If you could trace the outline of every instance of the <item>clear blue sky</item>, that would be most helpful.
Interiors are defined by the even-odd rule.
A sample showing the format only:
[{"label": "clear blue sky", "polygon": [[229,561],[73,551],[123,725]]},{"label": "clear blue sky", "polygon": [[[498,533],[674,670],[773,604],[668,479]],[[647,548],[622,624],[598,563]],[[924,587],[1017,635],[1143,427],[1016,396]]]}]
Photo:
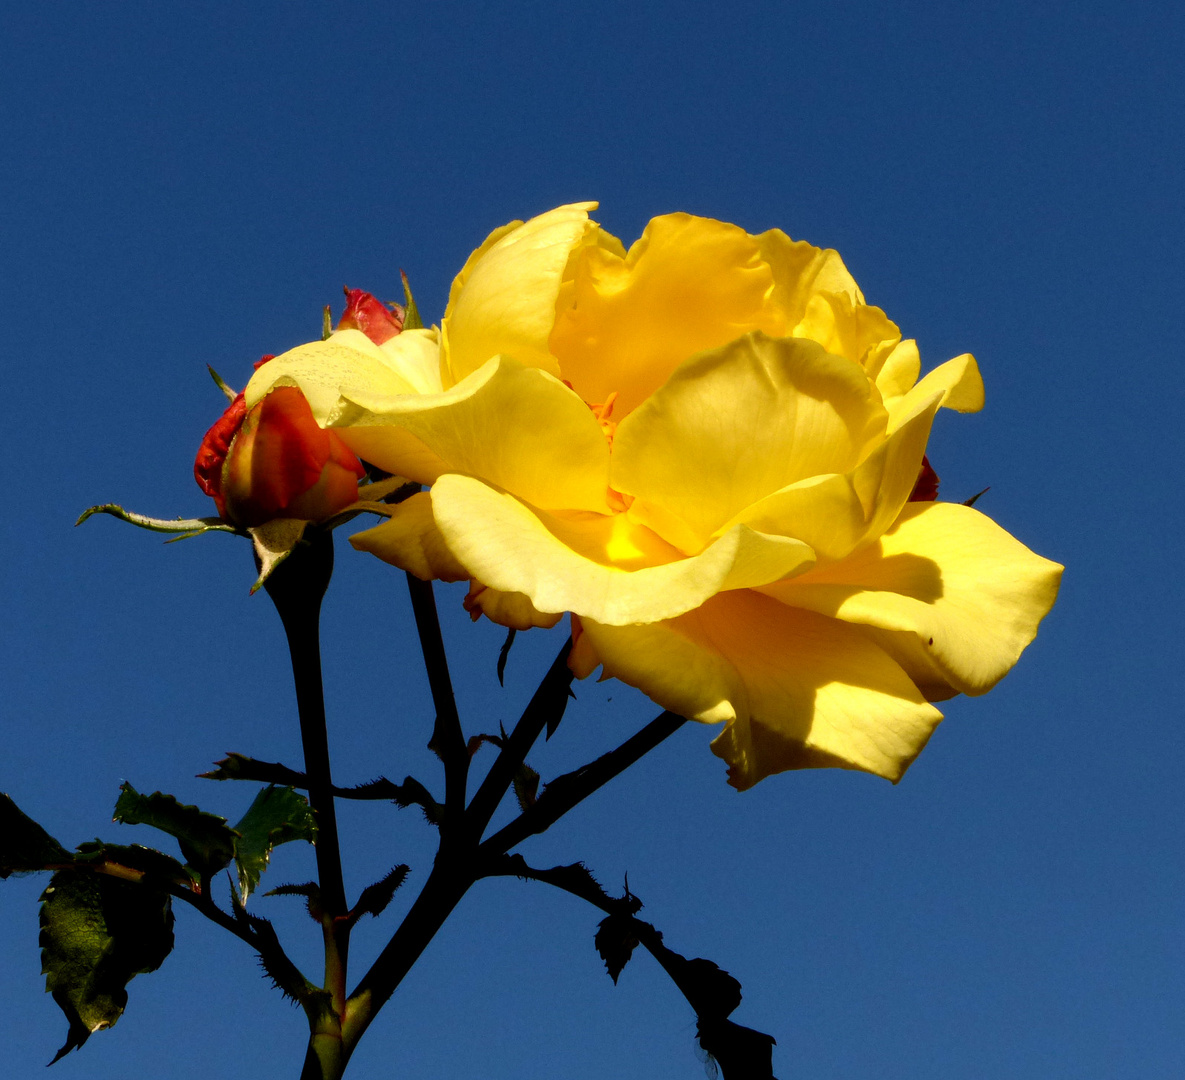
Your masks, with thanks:
[{"label": "clear blue sky", "polygon": [[[946,722],[900,786],[841,771],[783,775],[741,796],[728,788],[705,729],[691,725],[526,852],[537,865],[583,859],[613,888],[625,875],[674,949],[712,958],[743,981],[745,1000],[735,1019],[776,1035],[775,1074],[812,1080],[1174,1080],[1185,1073],[1185,851],[1182,844],[1180,330],[1183,288],[1181,8],[1167,3],[995,4],[755,3],[452,4],[124,3],[24,4],[7,12],[0,60],[0,263],[10,424],[4,480],[1,788],[68,845],[93,837],[153,842],[109,818],[121,779],[237,817],[253,792],[193,778],[228,749],[297,763],[300,750],[279,623],[265,596],[248,597],[251,563],[245,544],[217,535],[171,546],[105,518],[71,529],[81,508],[108,499],[161,517],[212,512],[190,476],[195,447],[223,404],[203,365],[241,386],[256,358],[317,336],[321,309],[346,283],[394,297],[406,268],[427,319],[439,319],[451,277],[491,227],[571,200],[601,199],[598,220],[629,243],[653,214],[682,209],[837,247],[868,296],[919,341],[926,368],[968,349],[979,357],[989,396],[983,414],[940,417],[931,453],[951,500],[992,486],[980,506],[1037,551],[1068,566],[1060,602],[1015,672],[987,698],[949,702]],[[648,957],[637,957],[614,988],[591,947],[597,912],[562,894],[512,881],[476,887],[360,1046],[351,1076],[678,1080],[699,1076],[692,1012]],[[181,909],[176,951],[157,974],[136,978],[125,1018],[53,1068],[57,1078],[296,1076],[306,1023],[266,986],[245,947]],[[342,782],[410,773],[438,782],[425,744],[431,715],[401,575],[342,544],[326,617],[326,668],[335,770]],[[44,878],[0,882],[0,1011],[7,1076],[39,1077],[66,1029],[38,974],[36,899]],[[519,638],[502,692],[493,678],[499,631],[465,618],[457,585],[438,595],[469,731],[513,720],[562,637]],[[397,861],[414,865],[404,905],[425,873],[432,838],[417,816],[378,804],[345,810],[348,887],[355,892]],[[532,760],[547,778],[615,744],[656,710],[631,690],[584,684],[557,741]],[[319,936],[288,899],[265,905],[314,970]],[[271,883],[310,877],[311,858],[293,845],[277,852]],[[357,963],[378,951],[401,901],[354,937]]]}]

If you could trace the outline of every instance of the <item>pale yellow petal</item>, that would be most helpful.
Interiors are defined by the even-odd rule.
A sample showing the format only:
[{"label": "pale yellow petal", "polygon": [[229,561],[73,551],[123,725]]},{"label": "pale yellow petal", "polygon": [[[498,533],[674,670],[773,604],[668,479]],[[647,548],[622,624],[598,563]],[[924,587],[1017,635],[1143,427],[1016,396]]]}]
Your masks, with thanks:
[{"label": "pale yellow petal", "polygon": [[442,328],[446,368],[453,383],[458,382],[500,353],[511,357],[521,363],[559,375],[559,369],[547,343],[554,324],[556,301],[569,255],[589,227],[588,212],[596,203],[579,203],[557,208],[523,223],[497,230],[471,258],[453,286]]},{"label": "pale yellow petal", "polygon": [[[443,471],[468,473],[515,493],[538,506],[606,511],[609,447],[598,422],[578,396],[547,373],[498,356],[451,389],[436,395],[391,394],[359,389],[348,392],[347,399],[331,416],[331,422],[349,442],[351,433],[369,448],[366,458],[393,472],[430,484]],[[443,466],[430,478],[395,459],[414,448],[405,436],[410,435]],[[392,454],[383,455],[380,447],[390,431]],[[431,459],[416,458],[420,465]]]},{"label": "pale yellow petal", "polygon": [[539,611],[546,613],[569,611],[610,624],[652,622],[690,610],[717,592],[778,580],[813,565],[813,552],[796,540],[765,536],[743,526],[736,527],[697,556],[686,558],[647,530],[631,523],[625,515],[552,514],[532,508],[469,477],[450,474],[441,477],[432,488],[433,516],[449,548],[474,577],[499,591],[524,593]]},{"label": "pale yellow petal", "polygon": [[586,401],[600,403],[616,392],[615,418],[626,416],[665,381],[681,362],[699,351],[718,347],[756,328],[777,334],[783,327],[767,297],[773,287],[773,277],[755,239],[736,226],[682,213],[654,218],[624,258],[606,245],[589,245],[577,253],[551,338],[551,350],[559,361],[563,375]]},{"label": "pale yellow petal", "polygon": [[635,497],[630,516],[651,526],[686,551],[688,540],[668,528],[672,516],[685,524],[701,548],[719,528],[755,502],[787,486],[822,474],[847,473],[861,461],[885,430],[886,415],[862,370],[855,363],[827,353],[814,342],[788,338],[772,339],[756,332],[685,362],[665,384],[616,428],[609,482],[615,490]]},{"label": "pale yellow petal", "polygon": [[253,407],[274,385],[296,385],[301,389],[319,423],[324,426],[336,408],[342,391],[361,389],[385,395],[419,394],[432,369],[438,368],[438,344],[435,330],[413,330],[399,334],[382,347],[376,345],[359,330],[350,329],[336,332],[328,340],[306,343],[278,356],[258,369],[248,384],[245,393],[247,408]]},{"label": "pale yellow petal", "polygon": [[470,574],[450,551],[434,521],[429,493],[421,492],[391,507],[391,518],[379,525],[350,536],[350,543],[356,550],[369,552],[381,559],[413,574],[423,580],[459,581],[469,578]]},{"label": "pale yellow petal", "polygon": [[785,603],[884,631],[876,639],[925,685],[936,683],[935,670],[946,684],[965,694],[982,694],[991,688],[1012,668],[1056,599],[1062,567],[1036,555],[977,510],[954,503],[909,503],[893,527],[874,544],[841,562],[817,569],[794,580],[762,588]]},{"label": "pale yellow petal", "polygon": [[941,394],[940,405],[964,413],[980,411],[984,403],[984,385],[976,362],[972,354],[963,354],[934,369],[900,397],[886,397],[885,404],[889,412],[889,431],[894,430],[919,402],[937,393]]},{"label": "pale yellow petal", "polygon": [[833,766],[864,770],[897,781],[928,740],[941,715],[925,701],[901,668],[883,651],[853,628],[807,611],[796,611],[757,593],[745,591],[719,595],[696,610],[669,621],[648,626],[607,627],[583,618],[582,632],[607,674],[637,687],[665,708],[701,720],[731,720],[712,748],[729,763],[730,782],[742,790],[773,773],[789,769]]}]

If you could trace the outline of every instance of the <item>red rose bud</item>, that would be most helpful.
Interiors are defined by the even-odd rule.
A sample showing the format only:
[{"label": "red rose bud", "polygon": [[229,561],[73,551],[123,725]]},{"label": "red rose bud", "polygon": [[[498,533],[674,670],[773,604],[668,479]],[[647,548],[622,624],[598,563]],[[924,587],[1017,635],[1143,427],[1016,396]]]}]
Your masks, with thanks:
[{"label": "red rose bud", "polygon": [[319,428],[304,397],[296,387],[276,387],[248,412],[241,392],[205,436],[195,462],[195,478],[204,491],[214,499],[221,518],[246,529],[277,518],[294,518],[316,522],[330,517],[358,499],[358,482],[364,475],[363,466],[335,432]]},{"label": "red rose bud", "polygon": [[405,312],[399,305],[385,305],[368,292],[356,289],[350,289],[347,285],[344,289],[347,300],[346,310],[335,329],[339,330],[351,328],[360,330],[375,344],[380,345],[402,332]]}]

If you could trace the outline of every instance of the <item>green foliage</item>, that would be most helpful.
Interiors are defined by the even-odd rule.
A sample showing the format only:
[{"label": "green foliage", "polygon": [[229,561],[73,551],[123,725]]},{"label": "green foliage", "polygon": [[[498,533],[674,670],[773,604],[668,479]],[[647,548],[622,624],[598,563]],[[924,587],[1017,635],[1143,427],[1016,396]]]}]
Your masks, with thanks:
[{"label": "green foliage", "polygon": [[67,1040],[53,1060],[81,1046],[93,1032],[112,1026],[123,1012],[127,1002],[126,985],[135,974],[156,971],[173,947],[173,918],[170,897],[159,889],[92,872],[89,868],[80,867],[57,871],[42,896],[40,940],[46,987],[70,1022]]},{"label": "green foliage", "polygon": [[46,870],[51,866],[71,863],[73,855],[67,851],[37,823],[22,812],[7,794],[0,794],[0,879],[16,874],[22,874]]},{"label": "green foliage", "polygon": [[295,840],[316,841],[317,826],[312,811],[306,799],[292,788],[271,785],[261,791],[234,830],[239,834],[235,844],[235,860],[237,864],[240,895],[244,902],[257,885],[270,860],[271,851],[277,845]]},{"label": "green foliage", "polygon": [[125,782],[115,808],[114,820],[130,824],[147,824],[170,834],[178,840],[183,855],[202,877],[209,877],[225,868],[235,856],[237,833],[226,824],[226,819],[200,810],[197,806],[180,804],[174,796],[156,792],[147,796],[139,794],[130,784]]},{"label": "green foliage", "polygon": [[130,870],[187,886],[194,882],[196,875],[193,868],[184,866],[180,861],[158,850],[138,845],[115,845],[97,840],[80,844],[73,859],[76,866],[88,866],[103,874],[115,871]]}]

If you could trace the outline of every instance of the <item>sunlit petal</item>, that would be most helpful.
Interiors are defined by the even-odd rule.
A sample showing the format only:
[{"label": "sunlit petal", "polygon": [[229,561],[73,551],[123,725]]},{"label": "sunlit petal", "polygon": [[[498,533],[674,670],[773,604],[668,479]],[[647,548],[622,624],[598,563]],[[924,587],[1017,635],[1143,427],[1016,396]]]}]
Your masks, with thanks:
[{"label": "sunlit petal", "polygon": [[667,622],[645,626],[607,627],[583,618],[582,631],[608,674],[639,688],[663,707],[700,720],[731,720],[712,746],[729,765],[730,783],[743,790],[768,775],[789,769],[834,766],[864,770],[897,781],[928,740],[941,715],[926,701],[895,660],[853,628],[807,611],[794,610],[758,593],[744,591],[718,595],[700,608]]},{"label": "sunlit petal", "polygon": [[526,594],[538,610],[545,613],[570,611],[610,624],[649,622],[671,617],[697,606],[716,592],[778,580],[813,565],[813,552],[799,541],[761,534],[739,525],[695,557],[687,559],[648,530],[632,524],[625,515],[547,514],[465,476],[445,475],[432,488],[433,515],[448,546],[471,576],[498,590]]}]

